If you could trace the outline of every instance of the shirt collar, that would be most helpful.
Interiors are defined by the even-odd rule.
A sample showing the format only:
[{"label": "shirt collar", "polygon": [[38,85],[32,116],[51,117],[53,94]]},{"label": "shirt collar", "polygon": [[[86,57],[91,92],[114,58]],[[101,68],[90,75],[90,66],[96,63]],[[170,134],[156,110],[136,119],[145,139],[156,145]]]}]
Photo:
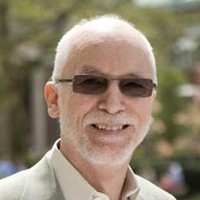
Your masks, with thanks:
[{"label": "shirt collar", "polygon": [[[77,170],[64,156],[60,151],[58,147],[59,143],[59,139],[58,141],[56,141],[48,157],[49,160],[54,170],[55,174],[57,180],[65,199],[76,200],[83,200],[81,199],[90,200],[109,200],[109,198],[104,194],[96,191],[87,181]],[[130,166],[129,166],[124,184],[122,194],[122,200],[126,200],[127,198],[134,199],[135,199],[139,191],[139,188],[133,172]]]},{"label": "shirt collar", "polygon": [[130,166],[129,165],[127,172],[125,180],[122,191],[122,200],[131,199],[135,200],[138,195],[140,189],[138,184],[134,173]]}]

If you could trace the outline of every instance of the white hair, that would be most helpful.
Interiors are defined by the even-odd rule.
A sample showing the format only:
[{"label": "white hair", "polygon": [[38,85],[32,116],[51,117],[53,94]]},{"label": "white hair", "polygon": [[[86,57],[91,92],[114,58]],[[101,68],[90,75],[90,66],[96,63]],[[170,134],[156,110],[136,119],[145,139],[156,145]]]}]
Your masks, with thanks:
[{"label": "white hair", "polygon": [[[70,53],[73,47],[72,43],[77,33],[81,31],[82,34],[85,29],[86,31],[85,26],[90,25],[97,29],[100,29],[102,24],[102,29],[106,25],[107,27],[118,24],[126,25],[127,27],[128,28],[137,33],[146,46],[149,56],[151,63],[154,76],[154,80],[157,84],[156,65],[152,47],[145,35],[135,28],[135,26],[129,22],[116,15],[105,15],[103,16],[97,17],[89,19],[84,19],[82,20],[68,31],[63,36],[59,42],[56,49],[55,61],[54,62],[54,67],[52,75],[52,79],[58,78],[58,77],[62,75],[63,70],[66,65],[67,61],[70,60]],[[77,37],[79,36],[78,34]]]}]

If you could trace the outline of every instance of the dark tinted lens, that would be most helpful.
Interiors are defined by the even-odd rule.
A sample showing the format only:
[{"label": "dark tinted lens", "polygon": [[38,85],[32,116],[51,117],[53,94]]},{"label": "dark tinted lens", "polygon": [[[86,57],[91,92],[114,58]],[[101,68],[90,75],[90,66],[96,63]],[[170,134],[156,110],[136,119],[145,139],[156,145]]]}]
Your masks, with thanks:
[{"label": "dark tinted lens", "polygon": [[151,79],[137,78],[128,78],[126,79],[122,79],[120,82],[120,89],[122,93],[128,96],[141,97],[147,97],[151,96],[153,88],[153,83]]},{"label": "dark tinted lens", "polygon": [[102,77],[90,75],[78,75],[74,77],[73,90],[75,92],[85,94],[98,94],[102,93],[106,90],[108,82],[107,79]]}]

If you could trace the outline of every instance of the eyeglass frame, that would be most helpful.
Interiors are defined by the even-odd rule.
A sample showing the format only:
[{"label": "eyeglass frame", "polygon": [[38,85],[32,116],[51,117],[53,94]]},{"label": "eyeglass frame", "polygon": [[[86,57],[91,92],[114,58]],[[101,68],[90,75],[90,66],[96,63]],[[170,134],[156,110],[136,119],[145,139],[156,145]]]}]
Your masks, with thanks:
[{"label": "eyeglass frame", "polygon": [[[77,75],[73,75],[75,76],[72,78],[67,78],[53,79],[49,79],[52,81],[56,83],[74,83],[76,78],[76,77],[83,76],[90,76],[94,78],[99,78],[97,77],[105,79],[108,81],[113,81],[111,80],[119,81],[119,82],[123,80],[129,79],[138,80],[146,80],[151,81],[152,86],[150,95],[148,96],[140,96],[128,95],[123,92],[120,87],[120,84],[118,85],[121,93],[126,96],[133,97],[141,97],[139,98],[150,97],[152,94],[153,90],[155,90],[157,86],[157,84],[153,82],[153,80],[148,78],[134,77],[127,77],[121,78],[109,77],[97,75],[85,74],[81,74]],[[74,84],[73,86],[73,91],[76,93],[90,95],[95,95],[104,93],[107,89],[107,86],[105,90],[105,91],[98,93],[85,93],[74,91]]]}]

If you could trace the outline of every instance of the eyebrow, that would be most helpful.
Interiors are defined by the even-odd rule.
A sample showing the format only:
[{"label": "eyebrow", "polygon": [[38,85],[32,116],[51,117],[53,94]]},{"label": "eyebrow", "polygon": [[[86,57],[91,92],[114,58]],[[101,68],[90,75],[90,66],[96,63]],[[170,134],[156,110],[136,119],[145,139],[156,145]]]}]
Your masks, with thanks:
[{"label": "eyebrow", "polygon": [[85,65],[86,66],[81,67],[76,70],[76,73],[83,74],[88,74],[97,73],[101,73],[99,69],[98,71],[98,68],[93,66],[89,66]]},{"label": "eyebrow", "polygon": [[[86,65],[85,66],[78,68],[76,71],[77,74],[95,74],[104,76],[108,76],[108,75],[99,70],[100,69],[94,66],[90,66]],[[136,72],[137,73],[128,73],[120,76],[123,77],[131,77],[144,78],[144,74]]]}]

